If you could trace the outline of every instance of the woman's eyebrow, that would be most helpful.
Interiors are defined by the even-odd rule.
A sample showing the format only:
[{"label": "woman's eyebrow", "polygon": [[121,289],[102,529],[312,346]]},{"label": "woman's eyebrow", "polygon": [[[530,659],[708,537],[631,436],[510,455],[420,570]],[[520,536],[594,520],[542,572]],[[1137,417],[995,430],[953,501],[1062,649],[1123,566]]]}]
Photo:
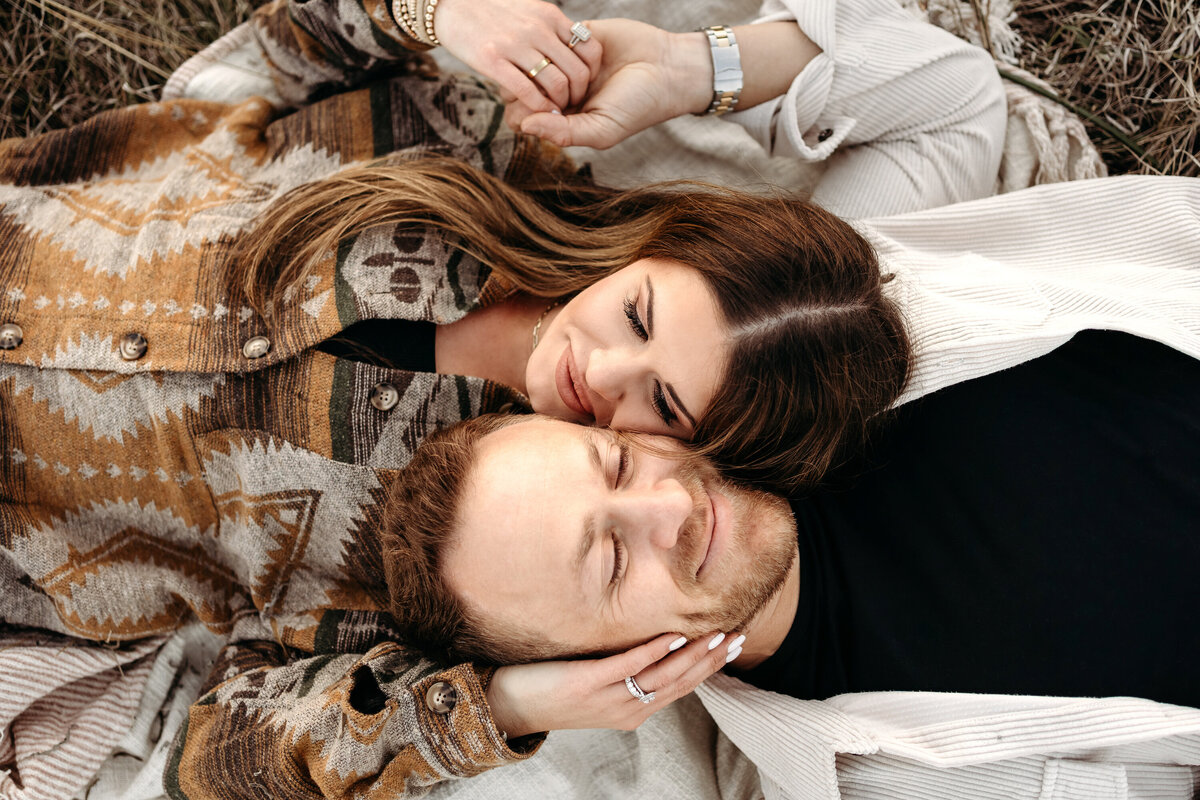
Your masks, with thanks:
[{"label": "woman's eyebrow", "polygon": [[692,414],[686,409],[673,386],[665,382],[664,387],[673,400],[677,410],[688,420],[693,430],[696,428],[696,422]]},{"label": "woman's eyebrow", "polygon": [[648,338],[653,335],[654,288],[649,275],[647,275],[645,280],[647,291],[646,331]]},{"label": "woman's eyebrow", "polygon": [[[648,274],[645,279],[647,296],[646,324],[647,338],[653,336],[654,288],[650,277]],[[678,412],[687,419],[693,429],[696,427],[694,416],[687,410],[673,386],[669,383],[664,383],[665,390],[671,397]]]}]

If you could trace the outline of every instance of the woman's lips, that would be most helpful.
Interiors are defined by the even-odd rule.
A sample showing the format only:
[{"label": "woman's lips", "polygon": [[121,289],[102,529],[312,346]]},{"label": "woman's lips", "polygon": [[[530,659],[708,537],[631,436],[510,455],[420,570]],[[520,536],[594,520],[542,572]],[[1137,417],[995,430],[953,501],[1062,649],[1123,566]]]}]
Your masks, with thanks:
[{"label": "woman's lips", "polygon": [[589,419],[594,419],[592,407],[587,395],[586,387],[576,379],[577,371],[571,349],[567,344],[556,367],[555,374],[556,387],[563,402],[570,410]]}]

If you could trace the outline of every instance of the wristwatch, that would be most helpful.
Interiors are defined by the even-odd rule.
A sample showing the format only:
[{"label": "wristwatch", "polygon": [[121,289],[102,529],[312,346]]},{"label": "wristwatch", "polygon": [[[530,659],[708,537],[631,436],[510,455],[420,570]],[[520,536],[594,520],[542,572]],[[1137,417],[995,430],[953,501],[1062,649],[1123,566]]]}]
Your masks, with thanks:
[{"label": "wristwatch", "polygon": [[700,29],[709,39],[714,72],[713,85],[713,99],[707,110],[699,115],[712,114],[721,115],[733,110],[737,103],[743,87],[743,73],[741,68],[740,53],[736,38],[731,28],[721,25],[716,25]]}]

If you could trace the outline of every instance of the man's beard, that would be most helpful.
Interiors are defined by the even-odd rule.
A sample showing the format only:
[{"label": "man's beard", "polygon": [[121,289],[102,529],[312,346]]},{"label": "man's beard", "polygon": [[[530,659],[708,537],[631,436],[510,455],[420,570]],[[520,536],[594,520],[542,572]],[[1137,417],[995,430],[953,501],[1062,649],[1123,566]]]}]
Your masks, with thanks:
[{"label": "man's beard", "polygon": [[[727,543],[725,557],[736,551],[751,555],[740,574],[728,577],[728,586],[715,601],[713,610],[688,614],[685,618],[694,625],[694,630],[680,633],[695,635],[715,631],[741,631],[761,611],[782,588],[795,561],[796,543],[793,517],[788,503],[779,496],[728,481],[705,459],[684,456],[677,477],[692,495],[694,509],[682,531],[675,568],[677,583],[689,593],[701,593],[704,589],[693,573],[704,555],[700,550],[706,543],[703,535],[708,503],[704,487],[722,494],[729,500],[736,525],[730,533],[731,541]],[[772,527],[769,531],[753,531],[754,526]]]}]

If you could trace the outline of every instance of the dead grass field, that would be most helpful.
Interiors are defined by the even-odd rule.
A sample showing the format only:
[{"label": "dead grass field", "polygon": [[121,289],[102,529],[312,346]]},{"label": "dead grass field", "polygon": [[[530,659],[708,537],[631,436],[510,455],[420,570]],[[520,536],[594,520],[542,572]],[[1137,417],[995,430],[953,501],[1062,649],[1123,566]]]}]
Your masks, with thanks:
[{"label": "dead grass field", "polygon": [[174,67],[247,17],[254,4],[251,0],[0,0],[0,30],[6,34],[0,45],[0,137],[32,135],[75,124],[105,110],[154,99]]},{"label": "dead grass field", "polygon": [[[1049,81],[1084,118],[1112,173],[1142,172],[1200,176],[1200,4],[1192,0],[1145,0],[1141,2],[1080,2],[1076,0],[1025,0],[1018,8],[1018,27],[1026,41],[1022,66]],[[0,138],[36,134],[77,123],[103,110],[156,98],[170,71],[184,59],[244,19],[252,7],[252,0],[0,0],[0,29],[8,34],[0,43]]]}]

